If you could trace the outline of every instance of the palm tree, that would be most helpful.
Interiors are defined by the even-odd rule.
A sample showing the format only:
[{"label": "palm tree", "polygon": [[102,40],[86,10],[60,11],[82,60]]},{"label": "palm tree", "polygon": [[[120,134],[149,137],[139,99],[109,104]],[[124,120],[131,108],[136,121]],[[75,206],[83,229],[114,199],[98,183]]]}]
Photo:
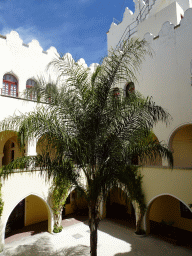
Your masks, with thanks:
[{"label": "palm tree", "polygon": [[[99,209],[100,203],[105,201],[111,188],[118,185],[139,205],[140,215],[136,225],[138,232],[141,227],[141,223],[145,210],[144,197],[141,184],[142,178],[138,171],[138,166],[132,165],[131,159],[137,156],[141,165],[145,159],[154,159],[159,156],[167,158],[172,166],[173,161],[171,152],[163,145],[154,140],[152,134],[152,128],[159,121],[168,122],[169,114],[160,107],[155,105],[151,98],[143,98],[138,92],[130,93],[126,98],[122,89],[115,89],[119,83],[136,80],[136,74],[145,55],[151,53],[145,40],[140,41],[131,39],[125,42],[121,50],[112,50],[108,57],[104,58],[102,63],[91,76],[89,69],[84,68],[65,56],[56,59],[50,64],[51,68],[55,68],[58,73],[57,90],[55,84],[50,84],[48,90],[44,83],[38,84],[35,89],[38,96],[38,100],[47,103],[30,113],[6,119],[0,125],[1,130],[17,128],[19,141],[22,148],[27,139],[34,137],[41,137],[46,134],[46,139],[54,154],[47,153],[34,157],[24,157],[13,162],[2,171],[3,176],[9,175],[15,167],[19,168],[38,165],[48,172],[48,177],[65,177],[73,183],[84,196],[88,202],[90,235],[90,255],[97,256],[97,231],[100,219]],[[78,172],[73,168],[66,168],[65,161],[73,161],[85,176],[86,185],[81,184]]]}]

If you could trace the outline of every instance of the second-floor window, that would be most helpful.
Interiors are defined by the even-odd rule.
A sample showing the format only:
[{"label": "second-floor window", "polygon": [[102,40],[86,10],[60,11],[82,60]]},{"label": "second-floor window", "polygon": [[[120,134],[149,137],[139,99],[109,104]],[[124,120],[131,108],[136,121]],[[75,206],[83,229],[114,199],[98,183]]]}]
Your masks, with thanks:
[{"label": "second-floor window", "polygon": [[129,84],[128,82],[125,88],[126,97],[129,97],[130,93],[134,93],[135,91],[135,86],[133,82],[129,82]]},{"label": "second-floor window", "polygon": [[28,99],[35,100],[36,98],[36,93],[31,91],[30,89],[36,85],[36,82],[34,80],[30,79],[28,79],[26,83],[26,98]]},{"label": "second-floor window", "polygon": [[18,97],[18,82],[17,80],[13,75],[9,74],[5,74],[3,77],[3,82],[2,95],[6,95],[16,97]]}]

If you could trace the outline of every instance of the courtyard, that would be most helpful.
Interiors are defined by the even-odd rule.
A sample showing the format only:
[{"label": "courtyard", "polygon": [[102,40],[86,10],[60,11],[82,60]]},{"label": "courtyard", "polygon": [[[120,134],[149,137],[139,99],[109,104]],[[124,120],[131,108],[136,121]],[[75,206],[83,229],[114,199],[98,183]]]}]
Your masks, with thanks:
[{"label": "courtyard", "polygon": [[[81,222],[73,218],[70,218],[65,220],[64,228],[62,232],[57,234],[51,234],[47,232],[37,232],[34,234],[27,233],[25,237],[24,231],[22,235],[13,236],[5,240],[6,243],[4,252],[0,254],[2,256],[38,256],[42,255],[46,256],[50,256],[54,255],[59,256],[72,256],[76,255],[87,256],[89,255],[89,243],[90,243],[88,222],[86,221]],[[108,219],[105,219],[100,222],[98,234],[98,256],[139,256],[137,255],[148,256],[152,255],[161,256],[169,255],[180,256],[180,255],[185,256],[192,255],[192,249],[175,245],[153,236],[139,237],[134,234],[134,228],[131,228],[119,223],[116,223]]]}]

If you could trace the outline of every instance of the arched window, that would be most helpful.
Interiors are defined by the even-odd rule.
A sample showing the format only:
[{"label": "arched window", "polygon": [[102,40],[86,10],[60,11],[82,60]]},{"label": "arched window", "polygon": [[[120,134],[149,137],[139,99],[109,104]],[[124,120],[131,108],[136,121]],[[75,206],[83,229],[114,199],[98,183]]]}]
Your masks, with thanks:
[{"label": "arched window", "polygon": [[16,139],[16,137],[11,137],[13,138],[8,139],[5,144],[3,149],[3,153],[4,155],[2,161],[2,165],[6,165],[15,160],[15,150],[17,150],[18,148],[17,149],[15,148],[15,144],[12,140],[12,139]]},{"label": "arched window", "polygon": [[30,79],[28,79],[26,83],[26,98],[29,99],[34,100],[38,97],[36,97],[36,93],[35,92],[31,92],[30,89],[31,88],[36,85],[36,82],[34,80]]},{"label": "arched window", "polygon": [[5,74],[3,77],[3,82],[2,95],[6,95],[14,97],[18,97],[18,82],[16,78],[14,76],[10,74]]},{"label": "arched window", "polygon": [[120,91],[118,87],[117,87],[113,89],[113,94],[115,98],[119,97],[120,93]]},{"label": "arched window", "polygon": [[50,103],[55,100],[55,96],[57,95],[58,91],[57,86],[53,83],[49,83],[46,85],[45,98],[46,102],[49,103]]},{"label": "arched window", "polygon": [[131,92],[132,94],[135,90],[135,86],[133,82],[129,82],[129,84],[128,82],[125,88],[126,97],[128,97]]}]

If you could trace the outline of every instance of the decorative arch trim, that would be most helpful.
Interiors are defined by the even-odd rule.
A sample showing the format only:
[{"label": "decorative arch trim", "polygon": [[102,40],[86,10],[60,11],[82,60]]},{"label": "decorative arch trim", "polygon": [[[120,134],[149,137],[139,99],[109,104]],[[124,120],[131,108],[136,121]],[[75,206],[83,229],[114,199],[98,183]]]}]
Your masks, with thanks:
[{"label": "decorative arch trim", "polygon": [[[130,200],[134,210],[135,214],[136,217],[136,204],[135,203],[137,202]],[[117,187],[120,189],[126,194],[128,198],[130,198],[128,193],[127,192],[126,190],[125,192],[125,188],[123,188]],[[114,187],[113,186],[110,190],[110,193],[111,191]]]},{"label": "decorative arch trim", "polygon": [[2,241],[4,241],[5,234],[5,230],[8,219],[10,215],[19,202],[21,202],[21,201],[29,196],[35,196],[39,198],[44,202],[48,212],[48,226],[49,232],[52,232],[53,226],[53,215],[51,207],[49,205],[41,195],[34,193],[30,193],[20,198],[11,210],[9,214],[6,218],[3,226],[2,233]]},{"label": "decorative arch trim", "polygon": [[5,71],[3,74],[3,76],[7,74],[14,76],[17,80],[19,84],[19,78],[16,74],[16,73],[11,70],[12,71],[8,70],[10,71]]},{"label": "decorative arch trim", "polygon": [[192,214],[192,211],[188,205],[182,200],[176,196],[168,193],[164,193],[157,195],[150,200],[147,205],[147,210],[144,217],[144,229],[147,230],[147,219],[150,208],[155,199],[159,198],[157,197],[166,196],[170,196],[176,199],[184,204],[190,211]]},{"label": "decorative arch trim", "polygon": [[183,123],[174,128],[169,136],[168,141],[168,147],[173,153],[172,143],[175,136],[180,129],[186,127],[184,126],[192,125],[192,123],[186,122],[188,123]]},{"label": "decorative arch trim", "polygon": [[4,95],[14,97],[18,97],[19,87],[19,83],[17,78],[18,77],[13,74],[9,72],[3,75],[3,87],[1,91],[2,95]]}]

